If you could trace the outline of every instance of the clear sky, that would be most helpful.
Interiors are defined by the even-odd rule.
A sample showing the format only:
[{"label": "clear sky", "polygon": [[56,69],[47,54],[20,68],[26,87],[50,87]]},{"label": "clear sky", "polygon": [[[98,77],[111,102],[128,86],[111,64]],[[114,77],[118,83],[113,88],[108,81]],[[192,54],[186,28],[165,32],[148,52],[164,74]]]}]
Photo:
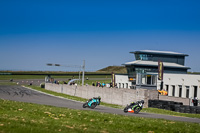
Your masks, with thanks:
[{"label": "clear sky", "polygon": [[172,51],[190,55],[186,59],[186,66],[191,67],[190,71],[200,72],[200,2],[199,0],[137,0],[49,0],[0,0],[0,70],[50,70],[63,71],[61,70],[71,71],[78,70],[78,68],[66,67],[52,67],[46,66],[46,63],[56,63],[68,66],[75,65],[82,65],[85,59],[86,71],[94,71],[109,66],[116,65],[120,65],[126,62],[135,60],[134,56],[128,52],[138,50],[151,50]]}]

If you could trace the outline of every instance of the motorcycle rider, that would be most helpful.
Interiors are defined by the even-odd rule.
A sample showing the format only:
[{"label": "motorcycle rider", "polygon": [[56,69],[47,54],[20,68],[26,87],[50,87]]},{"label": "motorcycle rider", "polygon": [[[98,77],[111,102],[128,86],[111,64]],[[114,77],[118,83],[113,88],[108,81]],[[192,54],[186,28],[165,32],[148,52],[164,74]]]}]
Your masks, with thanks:
[{"label": "motorcycle rider", "polygon": [[99,99],[100,103],[101,101],[101,97],[99,95],[98,97],[94,97],[89,99],[89,101],[93,100],[94,99]]},{"label": "motorcycle rider", "polygon": [[95,98],[98,99],[99,99],[99,104],[97,105],[100,105],[101,99],[101,97],[99,96]]},{"label": "motorcycle rider", "polygon": [[135,102],[137,103],[133,102],[129,105],[132,105],[132,110],[134,110],[135,106],[133,105],[139,105],[141,102],[143,106],[144,102],[144,100],[142,100],[140,101]]}]

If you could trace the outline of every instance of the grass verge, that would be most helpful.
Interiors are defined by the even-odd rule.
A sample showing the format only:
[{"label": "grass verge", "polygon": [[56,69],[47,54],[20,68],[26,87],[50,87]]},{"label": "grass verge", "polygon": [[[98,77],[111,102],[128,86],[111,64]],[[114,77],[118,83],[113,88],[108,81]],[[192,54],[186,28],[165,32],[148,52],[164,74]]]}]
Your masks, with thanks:
[{"label": "grass verge", "polygon": [[0,85],[10,85],[8,86],[13,85],[18,85],[14,82],[0,82]]},{"label": "grass verge", "polygon": [[[44,78],[48,75],[0,75],[0,80],[7,80],[14,79],[12,80],[21,79],[46,79]],[[65,80],[76,78],[74,79],[78,79],[80,77],[77,75],[74,76],[70,75],[62,75],[56,76],[58,75],[53,75],[52,78],[57,79],[67,79]],[[92,78],[98,78],[109,79],[110,81],[111,76],[105,75],[85,75],[85,79],[86,78],[88,77],[89,79]]]},{"label": "grass verge", "polygon": [[200,124],[194,123],[178,122],[166,120],[158,119],[144,118],[136,117],[132,117],[117,115],[113,114],[101,113],[93,111],[86,111],[76,110],[65,108],[54,107],[50,106],[19,102],[3,100],[0,100],[0,132],[5,133],[3,132],[16,133],[25,133],[29,132],[34,133],[44,133],[49,132],[47,133],[62,132],[73,132],[79,133],[84,132],[91,133],[89,132],[109,133],[113,133],[117,132],[121,133],[142,132],[150,133],[157,132],[177,132],[200,133]]}]

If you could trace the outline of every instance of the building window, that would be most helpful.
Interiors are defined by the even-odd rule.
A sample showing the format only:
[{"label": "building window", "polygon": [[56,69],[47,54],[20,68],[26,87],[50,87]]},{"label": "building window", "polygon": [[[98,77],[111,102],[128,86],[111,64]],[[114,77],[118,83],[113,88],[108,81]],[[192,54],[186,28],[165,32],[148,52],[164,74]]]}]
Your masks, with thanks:
[{"label": "building window", "polygon": [[151,85],[151,84],[152,78],[151,80],[152,76],[151,75],[147,75],[147,85]]},{"label": "building window", "polygon": [[166,90],[168,93],[169,87],[169,85],[166,85]]},{"label": "building window", "polygon": [[124,88],[124,83],[122,83],[122,88]]},{"label": "building window", "polygon": [[189,98],[189,86],[186,86],[186,98]]},{"label": "building window", "polygon": [[119,88],[121,88],[121,83],[119,83]]},{"label": "building window", "polygon": [[135,54],[136,61],[137,60],[152,60],[153,55],[149,54]]},{"label": "building window", "polygon": [[168,95],[169,85],[166,85],[165,91],[167,91],[167,95]]},{"label": "building window", "polygon": [[126,83],[126,88],[128,88],[128,83]]},{"label": "building window", "polygon": [[143,84],[145,85],[146,83],[146,75],[141,75],[142,82],[140,83]]},{"label": "building window", "polygon": [[182,97],[182,87],[183,86],[179,85],[179,97]]},{"label": "building window", "polygon": [[143,60],[148,60],[147,55],[145,54],[140,54],[140,59]]},{"label": "building window", "polygon": [[194,86],[194,98],[197,97],[197,86]]},{"label": "building window", "polygon": [[156,81],[157,77],[156,75],[152,75],[152,85],[156,85]]},{"label": "building window", "polygon": [[175,96],[175,87],[176,86],[172,85],[172,96]]},{"label": "building window", "polygon": [[154,87],[157,83],[157,75],[153,75],[147,74],[149,75],[139,73],[138,75],[137,73],[136,81],[137,85],[154,85]]}]

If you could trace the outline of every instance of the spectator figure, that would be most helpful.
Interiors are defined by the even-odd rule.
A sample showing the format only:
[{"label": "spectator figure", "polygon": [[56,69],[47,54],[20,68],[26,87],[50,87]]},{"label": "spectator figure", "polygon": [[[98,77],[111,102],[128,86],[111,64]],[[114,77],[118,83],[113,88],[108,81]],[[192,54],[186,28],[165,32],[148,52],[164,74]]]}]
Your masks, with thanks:
[{"label": "spectator figure", "polygon": [[75,83],[75,90],[74,97],[76,95],[77,83]]},{"label": "spectator figure", "polygon": [[102,89],[105,85],[105,83],[102,83]]},{"label": "spectator figure", "polygon": [[97,82],[97,87],[100,87],[100,82]]},{"label": "spectator figure", "polygon": [[96,88],[98,86],[98,82],[96,80]]},{"label": "spectator figure", "polygon": [[92,86],[95,86],[94,82],[92,82]]},{"label": "spectator figure", "polygon": [[114,87],[113,86],[111,82],[110,84],[110,88]]}]

